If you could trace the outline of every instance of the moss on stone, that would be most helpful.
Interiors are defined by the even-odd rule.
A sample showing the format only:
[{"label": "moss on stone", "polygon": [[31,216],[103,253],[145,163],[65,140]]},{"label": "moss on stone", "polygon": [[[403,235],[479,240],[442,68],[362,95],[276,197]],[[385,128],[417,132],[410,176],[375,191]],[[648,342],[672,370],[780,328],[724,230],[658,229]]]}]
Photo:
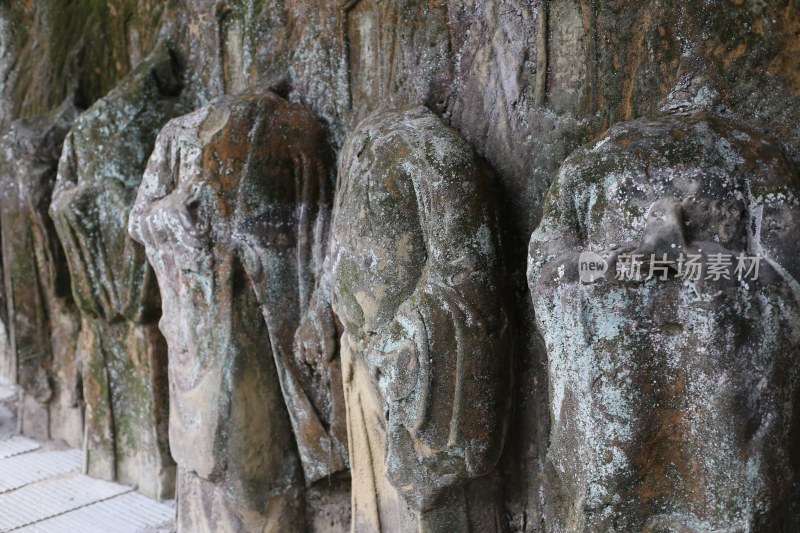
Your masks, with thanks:
[{"label": "moss on stone", "polygon": [[160,2],[156,0],[50,0],[42,2],[29,2],[14,3],[8,13],[13,39],[16,83],[10,96],[13,116],[20,117],[38,115],[56,106],[74,91],[82,105],[88,106],[106,94],[142,59],[154,48],[164,14],[171,2]]}]

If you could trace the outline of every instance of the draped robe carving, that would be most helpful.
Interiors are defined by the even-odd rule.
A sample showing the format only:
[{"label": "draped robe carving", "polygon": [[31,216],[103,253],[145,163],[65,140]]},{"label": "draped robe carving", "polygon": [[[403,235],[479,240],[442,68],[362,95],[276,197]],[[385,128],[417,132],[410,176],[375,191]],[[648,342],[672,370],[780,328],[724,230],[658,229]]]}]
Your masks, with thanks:
[{"label": "draped robe carving", "polygon": [[147,496],[170,498],[174,492],[175,465],[169,454],[167,434],[166,344],[156,325],[161,310],[156,282],[142,247],[127,235],[127,219],[157,133],[169,119],[182,113],[178,66],[166,47],[161,45],[116,87],[78,118],[64,145],[50,211],[68,260],[73,296],[82,316],[77,351],[82,361],[84,397],[86,404],[84,447],[86,451],[86,470],[92,476],[135,484]]},{"label": "draped robe carving", "polygon": [[[491,473],[502,451],[510,369],[503,272],[496,215],[489,178],[468,144],[424,107],[407,111],[378,113],[359,125],[343,146],[337,191],[333,258],[334,308],[343,325],[342,352],[353,482],[353,531],[404,531],[418,526],[432,530],[489,531],[499,528],[502,511],[491,495],[470,489],[469,481]],[[489,494],[491,475],[475,481]]]},{"label": "draped robe carving", "polygon": [[[332,189],[331,156],[322,128],[303,110],[268,92],[253,91],[234,97],[224,97],[167,125],[160,135],[129,221],[129,231],[145,246],[158,278],[165,310],[160,326],[168,341],[171,394],[170,443],[179,468],[178,528],[189,531],[205,528],[236,531],[304,530],[303,484],[310,485],[347,468],[339,365],[335,347],[318,350],[325,342],[311,343],[315,324],[324,323],[324,306],[315,304],[323,292],[318,279],[327,243]],[[302,322],[307,335],[295,335]]]},{"label": "draped robe carving", "polygon": [[1,316],[5,319],[0,336],[0,373],[19,385],[23,393],[19,415],[22,433],[41,439],[63,439],[76,448],[81,446],[83,434],[83,410],[79,359],[75,352],[75,338],[80,325],[80,318],[71,296],[67,262],[48,211],[56,179],[58,163],[64,139],[80,111],[70,98],[58,108],[45,115],[14,121],[0,140],[0,194],[3,204],[0,214],[0,240],[2,244],[2,272],[3,286],[0,290]]},{"label": "draped robe carving", "polygon": [[[549,494],[550,502],[563,498],[564,508],[548,514],[547,530],[741,531],[792,530],[790,508],[797,504],[798,364],[800,301],[797,240],[789,233],[800,220],[798,176],[774,142],[756,129],[699,111],[615,125],[602,139],[570,155],[552,186],[542,223],[530,239],[529,274],[538,327],[548,347],[552,428],[548,454],[561,494]],[[592,284],[579,281],[578,262],[585,251],[607,256],[608,271]],[[634,255],[642,262],[639,279],[618,279],[628,268]],[[687,275],[689,255],[695,255],[703,269],[697,281]],[[730,259],[727,278],[713,274],[720,253]],[[650,271],[650,256],[672,265]],[[761,257],[757,280],[750,269],[755,256]],[[736,273],[740,255],[745,258],[745,272]]]}]

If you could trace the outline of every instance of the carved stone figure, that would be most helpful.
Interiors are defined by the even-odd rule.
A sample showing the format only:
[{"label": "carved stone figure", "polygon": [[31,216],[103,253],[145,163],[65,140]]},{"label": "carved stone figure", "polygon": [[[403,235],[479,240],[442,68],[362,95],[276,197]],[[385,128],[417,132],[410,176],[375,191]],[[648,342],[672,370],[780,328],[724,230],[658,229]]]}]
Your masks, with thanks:
[{"label": "carved stone figure", "polygon": [[[601,140],[572,154],[563,165],[551,189],[543,220],[530,241],[529,278],[538,326],[547,346],[552,426],[548,456],[555,478],[544,516],[547,531],[789,531],[797,528],[800,421],[798,358],[800,346],[800,245],[791,233],[800,221],[800,180],[777,144],[759,131],[727,119],[698,111],[616,124]],[[597,263],[599,275],[587,276],[589,263]]]},{"label": "carved stone figure", "polygon": [[72,291],[83,318],[77,348],[83,364],[83,383],[86,406],[86,470],[93,476],[135,484],[145,494],[161,498],[170,498],[174,490],[175,467],[168,450],[167,432],[168,410],[166,370],[166,344],[157,327],[160,310],[158,290],[142,246],[127,236],[127,219],[158,131],[171,118],[181,113],[179,76],[175,62],[166,48],[162,46],[140,65],[113,90],[80,116],[65,142],[50,212],[67,256],[72,283]]},{"label": "carved stone figure", "polygon": [[159,281],[165,313],[160,324],[168,342],[171,391],[170,443],[179,468],[178,527],[183,530],[304,531],[303,472],[307,486],[347,468],[347,453],[341,380],[331,312],[324,307],[327,291],[319,278],[329,229],[333,158],[321,127],[304,110],[268,92],[253,92],[218,99],[199,110],[169,123],[160,135],[130,218],[130,234],[144,244]]},{"label": "carved stone figure", "polygon": [[510,370],[503,270],[490,178],[468,144],[429,111],[421,107],[406,111],[378,113],[359,125],[343,146],[335,206],[333,266],[334,309],[343,325],[342,358],[353,484],[353,531],[406,531],[417,527],[434,531],[492,531],[501,529],[502,508],[492,491],[492,473],[503,447]]},{"label": "carved stone figure", "polygon": [[63,141],[79,112],[71,99],[47,115],[13,122],[0,141],[0,234],[2,242],[3,292],[5,297],[3,338],[7,335],[8,346],[0,352],[0,373],[19,384],[23,392],[20,420],[23,433],[40,439],[61,438],[73,446],[80,446],[83,434],[83,414],[80,369],[75,352],[75,340],[81,321],[71,297],[66,260],[48,212]]},{"label": "carved stone figure", "polygon": [[270,344],[308,485],[347,469],[347,441],[345,411],[335,326],[330,301],[330,286],[322,276],[329,238],[333,190],[334,156],[325,139],[324,131],[308,113],[288,104],[272,93],[256,94],[252,100],[241,105],[255,106],[260,115],[280,129],[283,138],[277,140],[273,131],[258,130],[263,137],[263,146],[258,147],[264,166],[258,173],[243,173],[241,187],[243,191],[233,230],[233,241],[242,254],[244,267],[261,306],[270,337]]}]

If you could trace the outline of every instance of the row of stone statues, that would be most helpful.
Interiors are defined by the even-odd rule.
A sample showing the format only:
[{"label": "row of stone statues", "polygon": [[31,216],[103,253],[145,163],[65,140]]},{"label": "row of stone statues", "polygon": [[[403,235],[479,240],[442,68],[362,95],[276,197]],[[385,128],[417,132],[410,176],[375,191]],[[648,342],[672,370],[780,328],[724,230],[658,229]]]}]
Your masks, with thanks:
[{"label": "row of stone statues", "polygon": [[[425,107],[376,112],[351,131],[337,157],[321,124],[301,106],[261,89],[219,98],[191,113],[181,102],[178,66],[163,48],[134,70],[119,87],[81,114],[70,104],[40,124],[17,123],[3,142],[3,254],[7,336],[15,359],[4,358],[35,403],[47,404],[55,393],[68,410],[85,401],[85,446],[89,474],[124,481],[157,498],[177,494],[180,531],[303,531],[309,528],[306,495],[349,472],[352,531],[504,531],[506,522],[499,462],[512,410],[515,326],[492,173],[461,136]],[[551,420],[549,506],[543,517],[548,531],[777,531],[797,516],[799,455],[800,247],[791,235],[800,222],[800,179],[773,140],[731,119],[691,111],[620,124],[567,159],[551,187],[543,220],[531,239],[528,272],[538,331],[547,349]],[[759,279],[718,278],[688,283],[677,270],[681,253],[708,258],[720,254],[759,256],[762,260]],[[657,256],[669,265],[664,276],[615,277],[624,255]],[[587,284],[579,275],[580,255],[588,251],[605,258],[607,273]],[[27,304],[41,325],[18,319]],[[33,195],[15,183],[40,182]]]},{"label": "row of stone statues", "polygon": [[[302,488],[351,466],[354,529],[358,531],[402,531],[418,521],[433,530],[467,524],[469,509],[492,525],[502,520],[501,503],[467,482],[492,472],[501,452],[510,390],[508,332],[497,221],[488,174],[469,146],[425,108],[378,115],[358,128],[342,151],[336,222],[331,224],[334,176],[333,158],[321,128],[305,111],[266,91],[223,98],[169,123],[160,133],[130,216],[130,234],[145,247],[159,281],[164,315],[160,321],[170,352],[170,444],[179,469],[179,526],[188,530],[216,530],[226,523],[232,530],[271,531],[284,523],[303,529]],[[468,498],[487,499],[489,509],[467,505]],[[339,350],[335,314],[344,332]]]}]

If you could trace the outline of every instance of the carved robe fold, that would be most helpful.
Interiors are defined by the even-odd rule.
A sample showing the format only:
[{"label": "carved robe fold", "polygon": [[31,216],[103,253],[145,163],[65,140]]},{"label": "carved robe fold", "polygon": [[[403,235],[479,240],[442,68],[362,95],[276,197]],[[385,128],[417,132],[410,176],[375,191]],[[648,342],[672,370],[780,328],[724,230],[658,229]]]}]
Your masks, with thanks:
[{"label": "carved robe fold", "polygon": [[[416,521],[429,529],[489,530],[467,512],[463,486],[471,479],[491,473],[502,451],[510,372],[502,256],[489,177],[466,142],[423,107],[403,112],[380,113],[364,121],[346,142],[341,157],[334,226],[334,307],[345,328],[342,346],[353,474],[353,531],[403,531]],[[486,516],[501,512],[490,499],[481,505]]]}]

